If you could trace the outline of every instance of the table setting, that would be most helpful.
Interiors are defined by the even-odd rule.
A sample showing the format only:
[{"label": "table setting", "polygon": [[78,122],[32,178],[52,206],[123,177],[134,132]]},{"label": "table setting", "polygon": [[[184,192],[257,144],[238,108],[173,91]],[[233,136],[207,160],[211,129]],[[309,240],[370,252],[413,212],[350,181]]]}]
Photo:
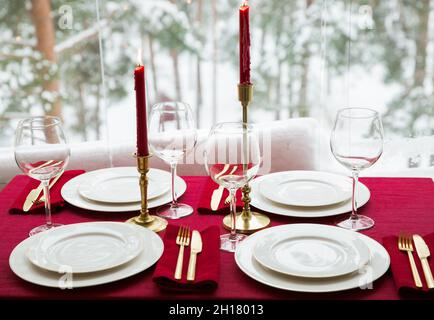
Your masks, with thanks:
[{"label": "table setting", "polygon": [[[193,111],[187,103],[174,101],[160,102],[147,109],[144,65],[139,61],[134,71],[137,132],[136,167],[112,167],[89,171],[68,169],[70,150],[60,119],[52,116],[32,117],[21,121],[16,129],[15,159],[23,174],[13,178],[0,193],[1,231],[0,256],[0,297],[22,299],[307,299],[379,299],[432,298],[434,290],[433,263],[430,252],[434,249],[434,182],[429,178],[359,178],[360,172],[374,165],[383,153],[384,136],[380,113],[367,108],[343,108],[338,111],[330,137],[330,147],[333,155],[352,177],[328,172],[301,170],[289,170],[259,174],[265,150],[260,148],[261,139],[254,125],[248,121],[248,109],[253,97],[253,85],[250,79],[250,52],[249,7],[246,1],[240,8],[240,81],[237,87],[243,121],[218,123],[211,128],[204,150],[204,165],[208,176],[177,176],[177,164],[194,152],[197,142]],[[149,167],[150,157],[158,157],[166,162],[168,171]],[[45,213],[45,224],[41,224]]]}]

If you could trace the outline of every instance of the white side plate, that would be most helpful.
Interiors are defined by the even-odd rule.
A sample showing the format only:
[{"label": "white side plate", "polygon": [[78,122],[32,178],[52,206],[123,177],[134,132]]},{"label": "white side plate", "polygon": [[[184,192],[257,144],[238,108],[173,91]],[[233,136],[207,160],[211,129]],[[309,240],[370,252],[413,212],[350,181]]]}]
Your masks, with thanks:
[{"label": "white side plate", "polygon": [[[251,205],[261,210],[279,215],[295,217],[302,217],[307,218],[332,216],[346,213],[351,211],[351,199],[335,205],[316,207],[308,207],[290,206],[281,204],[271,201],[260,194],[259,185],[266,175],[255,179],[250,183],[251,189]],[[370,197],[370,190],[363,184],[359,182],[357,193],[357,207],[359,208],[366,204]]]},{"label": "white side plate", "polygon": [[284,205],[312,207],[319,206],[325,206],[339,203],[351,199],[352,182],[350,178],[334,174],[317,171],[289,171],[287,172],[278,172],[264,176],[259,186],[260,193],[270,200]]},{"label": "white side plate", "polygon": [[[83,180],[78,189],[80,195],[90,200],[111,203],[123,203],[140,202],[141,198],[139,186],[139,174],[136,167],[115,167],[102,169],[83,174]],[[148,187],[147,192],[149,200],[162,195],[170,189],[170,173],[158,170],[150,170],[148,173]],[[85,175],[90,175],[89,179],[84,179]]]},{"label": "white side plate", "polygon": [[27,255],[30,261],[39,267],[50,271],[59,272],[59,270],[68,270],[73,273],[81,273],[102,271],[119,266],[137,257],[143,248],[143,240],[141,234],[131,225],[123,223],[97,224],[74,224],[62,226],[43,233],[43,234],[33,246],[29,248]]},{"label": "white side plate", "polygon": [[367,264],[370,258],[370,253],[367,247],[361,239],[353,232],[338,228],[332,228],[325,230],[317,230],[313,233],[302,229],[295,230],[290,233],[279,231],[262,236],[258,241],[254,249],[254,256],[256,260],[264,266],[275,271],[293,276],[313,278],[323,278],[341,276],[358,270]]}]

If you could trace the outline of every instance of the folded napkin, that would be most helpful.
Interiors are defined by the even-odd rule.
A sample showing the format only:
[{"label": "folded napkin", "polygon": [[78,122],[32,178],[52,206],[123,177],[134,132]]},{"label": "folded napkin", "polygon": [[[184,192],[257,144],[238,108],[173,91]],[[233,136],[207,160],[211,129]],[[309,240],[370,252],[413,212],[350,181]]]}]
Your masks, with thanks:
[{"label": "folded napkin", "polygon": [[[383,243],[391,258],[391,269],[394,281],[399,293],[401,294],[418,293],[428,292],[429,290],[427,287],[425,278],[420,260],[414,247],[413,256],[422,282],[423,288],[418,288],[415,286],[407,253],[398,249],[398,236],[390,236],[383,238]],[[434,232],[423,237],[430,250],[431,254],[434,253]],[[431,256],[428,261],[432,271],[434,272],[434,258]]]},{"label": "folded napkin", "polygon": [[[24,213],[23,209],[23,205],[28,195],[31,190],[38,187],[41,181],[36,180],[25,175],[19,175],[13,180],[11,188],[16,191],[17,197],[9,211],[10,214],[15,214]],[[61,190],[64,184],[73,178],[85,172],[84,170],[71,170],[69,171],[65,171],[59,179],[53,186],[50,190],[50,197],[51,209],[54,211],[59,209],[64,206],[64,201],[61,195]],[[33,205],[27,213],[45,213],[44,202]],[[42,191],[40,197],[44,194]]]},{"label": "folded napkin", "polygon": [[203,245],[202,252],[197,255],[195,280],[191,282],[186,281],[189,260],[190,256],[190,246],[184,248],[184,252],[182,276],[182,280],[175,280],[174,275],[179,251],[179,247],[176,243],[176,238],[180,227],[172,225],[168,225],[164,237],[164,252],[158,263],[153,276],[153,281],[159,285],[163,289],[180,292],[205,291],[210,291],[216,289],[218,285],[220,265],[220,248],[219,227],[212,226],[200,231]]},{"label": "folded napkin", "polygon": [[[212,195],[214,190],[220,186],[210,178],[205,182],[200,197],[199,205],[197,210],[199,214],[219,214],[226,215],[230,213],[230,205],[224,203],[226,198],[229,194],[227,190],[224,189],[219,205],[216,211],[211,210],[211,201]],[[237,211],[241,211],[243,206],[242,197],[242,193],[240,189],[236,192],[237,207]]]}]

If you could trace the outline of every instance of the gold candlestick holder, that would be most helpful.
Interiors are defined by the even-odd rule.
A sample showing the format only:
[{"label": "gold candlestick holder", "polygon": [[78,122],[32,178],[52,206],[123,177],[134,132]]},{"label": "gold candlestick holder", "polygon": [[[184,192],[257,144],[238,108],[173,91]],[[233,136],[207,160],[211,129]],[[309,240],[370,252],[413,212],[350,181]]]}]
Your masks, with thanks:
[{"label": "gold candlestick holder", "polygon": [[145,227],[155,232],[159,232],[165,229],[168,222],[164,219],[160,217],[149,214],[147,196],[148,179],[147,174],[149,170],[149,160],[152,155],[144,156],[139,156],[135,155],[137,161],[138,171],[140,174],[140,180],[141,202],[141,206],[140,215],[131,218],[126,221],[127,223],[131,223]]},{"label": "gold candlestick holder", "polygon": [[[250,209],[250,204],[251,200],[250,196],[251,188],[247,183],[242,189],[242,194],[243,208],[242,212],[237,214],[235,225],[238,232],[246,234],[249,234],[264,228],[270,224],[270,218],[263,214],[255,212]],[[243,109],[243,122],[248,124],[248,108],[253,96],[253,84],[238,84],[238,97]],[[224,216],[223,223],[224,227],[229,230],[231,229],[232,219],[231,215]],[[247,149],[248,145],[245,141],[244,145]],[[246,149],[246,153],[249,153]]]}]

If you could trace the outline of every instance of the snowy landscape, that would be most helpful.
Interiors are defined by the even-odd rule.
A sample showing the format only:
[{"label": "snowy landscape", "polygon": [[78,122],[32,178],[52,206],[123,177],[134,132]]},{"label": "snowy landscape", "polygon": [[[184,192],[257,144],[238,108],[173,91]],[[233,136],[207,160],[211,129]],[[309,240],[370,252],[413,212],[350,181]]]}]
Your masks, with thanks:
[{"label": "snowy landscape", "polygon": [[[195,112],[198,127],[207,131],[215,122],[241,120],[241,109],[236,93],[238,78],[238,0],[205,0],[51,1],[52,9],[50,15],[54,28],[50,47],[39,47],[38,28],[46,28],[35,23],[35,15],[42,14],[29,10],[32,1],[14,1],[0,0],[0,82],[0,147],[11,147],[15,125],[19,119],[29,115],[51,114],[63,117],[70,142],[101,140],[112,142],[131,141],[135,139],[135,105],[133,83],[133,70],[137,60],[137,51],[141,50],[146,70],[148,105],[164,100],[181,100],[190,104]],[[361,106],[375,109],[382,113],[386,136],[386,156],[379,165],[387,168],[428,167],[434,164],[434,0],[410,2],[398,0],[382,1],[320,0],[251,0],[252,78],[254,85],[254,98],[249,115],[251,122],[256,123],[296,117],[314,117],[320,122],[325,147],[337,109],[349,106]]]}]

